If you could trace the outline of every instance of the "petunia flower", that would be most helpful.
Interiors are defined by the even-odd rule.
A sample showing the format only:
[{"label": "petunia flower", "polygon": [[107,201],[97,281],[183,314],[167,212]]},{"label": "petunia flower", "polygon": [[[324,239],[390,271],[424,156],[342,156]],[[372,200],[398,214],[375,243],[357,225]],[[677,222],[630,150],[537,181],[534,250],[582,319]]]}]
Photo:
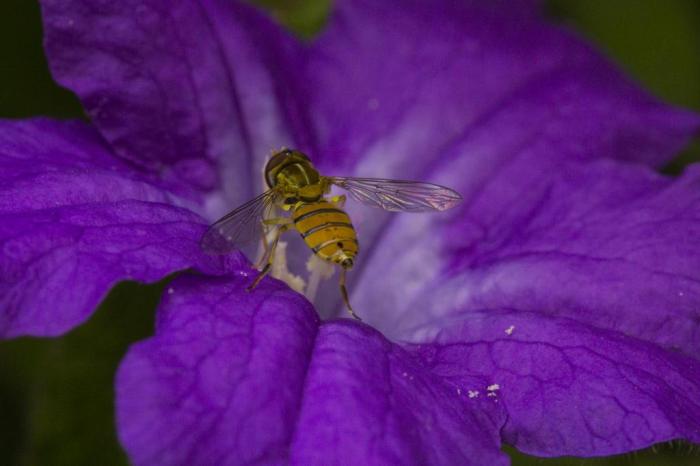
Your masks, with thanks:
[{"label": "petunia flower", "polygon": [[[614,454],[677,438],[700,442],[700,171],[691,166],[677,180],[656,173],[700,128],[699,116],[661,104],[633,85],[585,43],[543,20],[536,2],[338,0],[328,27],[310,43],[302,43],[256,10],[231,0],[148,1],[42,0],[47,50],[55,79],[80,96],[91,123],[38,120],[0,122],[0,330],[5,337],[59,335],[84,322],[113,285],[122,280],[155,281],[184,269],[168,286],[158,310],[155,336],[132,346],[116,375],[119,437],[134,464],[508,464],[502,443],[537,456]],[[241,252],[224,257],[205,256],[197,244],[208,222],[261,191],[260,171],[268,150],[285,145],[306,151],[324,173],[422,179],[450,186],[463,193],[464,203],[445,216],[388,215],[350,206],[363,247],[351,287],[353,304],[366,323],[341,318],[336,286],[325,286],[313,304],[282,281],[268,278],[252,293],[245,292],[254,272]],[[292,268],[308,252],[290,245]]]}]

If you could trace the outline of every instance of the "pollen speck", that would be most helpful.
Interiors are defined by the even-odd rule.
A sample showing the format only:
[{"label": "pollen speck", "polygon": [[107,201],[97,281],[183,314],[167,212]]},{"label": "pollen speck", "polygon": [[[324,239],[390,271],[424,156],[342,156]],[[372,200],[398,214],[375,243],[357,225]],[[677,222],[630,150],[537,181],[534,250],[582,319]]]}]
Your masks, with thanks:
[{"label": "pollen speck", "polygon": [[302,293],[307,284],[305,282],[301,277],[294,274],[288,269],[286,254],[287,244],[285,241],[279,241],[275,253],[275,258],[273,262],[271,275],[287,283],[289,287],[298,292]]},{"label": "pollen speck", "polygon": [[488,391],[492,392],[496,391],[500,389],[500,385],[498,384],[491,384],[493,385],[489,385],[487,388]]},{"label": "pollen speck", "polygon": [[170,287],[169,287],[167,291],[169,295],[172,295],[174,292],[175,291],[174,288]]},{"label": "pollen speck", "polygon": [[515,328],[515,325],[512,325],[505,329],[505,333],[508,335],[511,335],[513,332]]},{"label": "pollen speck", "polygon": [[468,397],[471,399],[475,398],[479,396],[479,391],[477,390],[469,390],[468,393]]}]

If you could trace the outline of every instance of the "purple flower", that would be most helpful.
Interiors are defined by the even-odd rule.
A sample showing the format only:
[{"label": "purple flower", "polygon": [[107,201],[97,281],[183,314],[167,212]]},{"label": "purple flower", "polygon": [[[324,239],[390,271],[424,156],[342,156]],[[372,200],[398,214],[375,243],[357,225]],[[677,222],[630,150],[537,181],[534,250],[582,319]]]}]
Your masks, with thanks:
[{"label": "purple flower", "polygon": [[[583,42],[543,21],[535,2],[339,0],[328,28],[311,43],[301,43],[253,9],[232,1],[149,1],[42,0],[47,50],[55,78],[80,96],[92,123],[35,120],[0,122],[0,331],[4,336],[59,335],[86,320],[114,283],[125,279],[154,282],[177,270],[187,270],[171,282],[159,308],[155,336],[130,348],[117,376],[117,417],[121,441],[135,464],[508,464],[502,442],[534,455],[604,455],[632,450],[674,438],[700,442],[700,172],[692,166],[677,180],[655,173],[700,127],[699,116],[664,106],[636,88]],[[389,215],[350,206],[363,247],[351,287],[353,305],[370,325],[343,319],[320,319],[310,302],[280,281],[266,278],[253,293],[244,292],[254,273],[241,253],[222,258],[203,255],[197,244],[208,222],[261,191],[260,172],[266,153],[285,144],[309,153],[323,173],[423,179],[457,188],[466,201],[446,215]],[[340,308],[335,285],[325,287],[314,303],[321,316],[334,316]],[[292,265],[309,253],[298,247]]]}]

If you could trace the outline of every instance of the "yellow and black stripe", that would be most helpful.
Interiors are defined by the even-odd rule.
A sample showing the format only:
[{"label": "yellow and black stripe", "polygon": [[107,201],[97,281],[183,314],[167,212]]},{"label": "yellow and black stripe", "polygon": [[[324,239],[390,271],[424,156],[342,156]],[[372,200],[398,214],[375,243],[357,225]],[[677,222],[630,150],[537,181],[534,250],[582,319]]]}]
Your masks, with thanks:
[{"label": "yellow and black stripe", "polygon": [[355,231],[348,215],[332,203],[325,201],[310,203],[302,203],[293,211],[293,219],[295,226],[308,246],[316,254],[323,259],[343,265],[347,268],[352,266],[354,258],[360,250]]}]

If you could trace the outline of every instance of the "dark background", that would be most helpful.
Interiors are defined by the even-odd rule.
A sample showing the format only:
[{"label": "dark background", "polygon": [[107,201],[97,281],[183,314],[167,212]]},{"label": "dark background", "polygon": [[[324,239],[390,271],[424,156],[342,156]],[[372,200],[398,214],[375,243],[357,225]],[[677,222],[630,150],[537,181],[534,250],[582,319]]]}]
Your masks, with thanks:
[{"label": "dark background", "polygon": [[[117,365],[130,343],[147,337],[152,332],[153,315],[163,284],[146,286],[126,282],[115,289],[88,323],[59,339],[40,339],[26,338],[0,343],[0,465],[127,465],[127,460],[116,440],[113,413],[113,379]],[[700,111],[700,0],[549,0],[546,9],[553,20],[568,25],[595,43],[635,79],[656,95],[672,103]],[[41,26],[38,6],[34,0],[0,0],[0,118],[19,118],[41,115],[60,117],[83,117],[80,105],[72,94],[56,86],[50,77],[41,46]],[[547,459],[531,458],[511,451],[514,465],[700,465],[700,448],[681,442],[673,442],[637,453],[610,458],[590,459],[567,458]],[[308,36],[322,27],[330,4],[330,0],[258,0],[299,34]],[[700,159],[700,145],[697,141],[664,170],[669,174],[679,173],[686,164]]]}]

